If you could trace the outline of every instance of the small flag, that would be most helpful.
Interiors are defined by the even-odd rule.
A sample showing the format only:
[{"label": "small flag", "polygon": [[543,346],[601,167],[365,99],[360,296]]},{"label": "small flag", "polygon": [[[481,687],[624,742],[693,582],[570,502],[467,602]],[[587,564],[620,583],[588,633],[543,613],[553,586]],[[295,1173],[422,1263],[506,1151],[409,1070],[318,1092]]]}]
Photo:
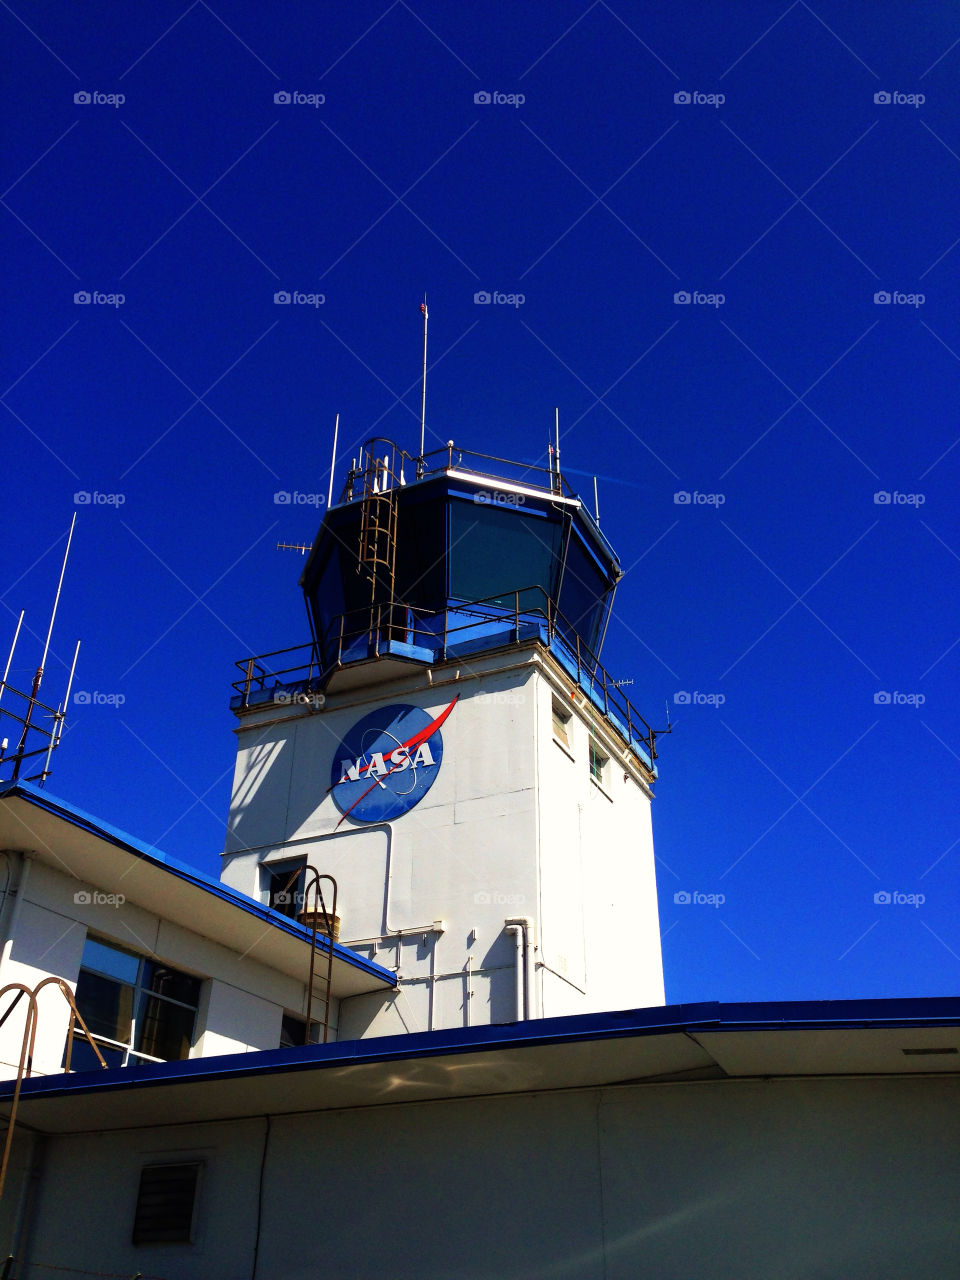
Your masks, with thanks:
[{"label": "small flag", "polygon": [[426,302],[420,304],[420,310],[424,317],[428,315]]}]

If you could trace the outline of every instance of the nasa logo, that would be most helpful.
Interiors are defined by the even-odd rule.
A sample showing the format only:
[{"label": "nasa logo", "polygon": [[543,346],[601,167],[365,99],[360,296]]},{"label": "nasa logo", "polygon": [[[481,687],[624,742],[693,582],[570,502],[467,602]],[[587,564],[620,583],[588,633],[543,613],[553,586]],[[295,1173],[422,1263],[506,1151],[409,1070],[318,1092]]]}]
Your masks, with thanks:
[{"label": "nasa logo", "polygon": [[455,699],[436,717],[413,705],[395,705],[376,710],[353,726],[337,749],[332,766],[330,792],[342,815],[337,827],[348,817],[357,822],[374,823],[393,820],[409,811],[423,798],[437,777],[443,754],[441,727],[456,703]]}]

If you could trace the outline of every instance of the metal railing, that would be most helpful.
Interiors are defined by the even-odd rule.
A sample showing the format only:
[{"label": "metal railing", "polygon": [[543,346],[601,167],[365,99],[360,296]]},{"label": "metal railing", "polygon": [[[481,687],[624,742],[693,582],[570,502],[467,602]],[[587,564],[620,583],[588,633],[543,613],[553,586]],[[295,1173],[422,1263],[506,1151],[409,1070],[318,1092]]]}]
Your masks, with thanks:
[{"label": "metal railing", "polygon": [[[554,468],[520,462],[472,450],[460,449],[451,442],[441,448],[417,457],[406,452],[387,439],[379,438],[365,445],[358,464],[349,470],[338,504],[350,502],[363,497],[370,470],[370,457],[379,458],[374,448],[382,449],[384,458],[383,475],[387,477],[387,483],[399,486],[454,470],[481,477],[536,488],[555,495],[572,498],[577,496],[559,471]],[[492,475],[490,464],[499,469]]]},{"label": "metal railing", "polygon": [[[381,647],[394,642],[435,650],[439,661],[446,661],[450,647],[482,635],[483,631],[506,623],[510,630],[509,645],[529,642],[529,624],[544,625],[550,645],[566,655],[578,685],[594,698],[631,747],[635,739],[644,743],[651,763],[657,759],[656,732],[639,712],[573,626],[561,613],[542,587],[533,586],[470,602],[451,601],[443,613],[414,608],[400,603],[379,604],[334,617],[317,644],[307,644],[241,660],[235,664],[243,675],[231,685],[246,707],[252,693],[293,684],[318,687],[322,676],[352,660],[351,649],[365,640],[368,647],[364,656],[381,657]],[[296,652],[302,655],[300,663],[286,666],[287,659]],[[270,659],[284,659],[284,666],[275,666]],[[285,693],[283,701],[295,700]]]}]

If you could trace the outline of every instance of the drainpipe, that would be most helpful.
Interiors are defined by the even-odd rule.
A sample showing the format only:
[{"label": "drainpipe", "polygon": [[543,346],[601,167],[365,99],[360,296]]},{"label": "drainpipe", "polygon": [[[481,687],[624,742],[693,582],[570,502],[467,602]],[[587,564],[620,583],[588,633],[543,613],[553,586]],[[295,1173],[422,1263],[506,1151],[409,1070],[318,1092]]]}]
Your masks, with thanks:
[{"label": "drainpipe", "polygon": [[533,1002],[532,979],[533,962],[531,936],[533,925],[532,918],[523,916],[505,919],[506,932],[513,936],[515,945],[516,985],[515,1005],[518,1022],[529,1019],[532,1015]]}]

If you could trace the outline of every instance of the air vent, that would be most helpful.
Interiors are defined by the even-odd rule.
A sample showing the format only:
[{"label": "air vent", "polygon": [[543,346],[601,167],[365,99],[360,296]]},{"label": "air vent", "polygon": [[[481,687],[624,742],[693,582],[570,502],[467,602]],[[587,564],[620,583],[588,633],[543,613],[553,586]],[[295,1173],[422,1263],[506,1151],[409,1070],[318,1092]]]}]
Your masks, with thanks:
[{"label": "air vent", "polygon": [[144,1166],[141,1172],[132,1241],[135,1245],[157,1243],[187,1243],[191,1241],[197,1188],[201,1166],[199,1162],[173,1164],[157,1164]]}]

